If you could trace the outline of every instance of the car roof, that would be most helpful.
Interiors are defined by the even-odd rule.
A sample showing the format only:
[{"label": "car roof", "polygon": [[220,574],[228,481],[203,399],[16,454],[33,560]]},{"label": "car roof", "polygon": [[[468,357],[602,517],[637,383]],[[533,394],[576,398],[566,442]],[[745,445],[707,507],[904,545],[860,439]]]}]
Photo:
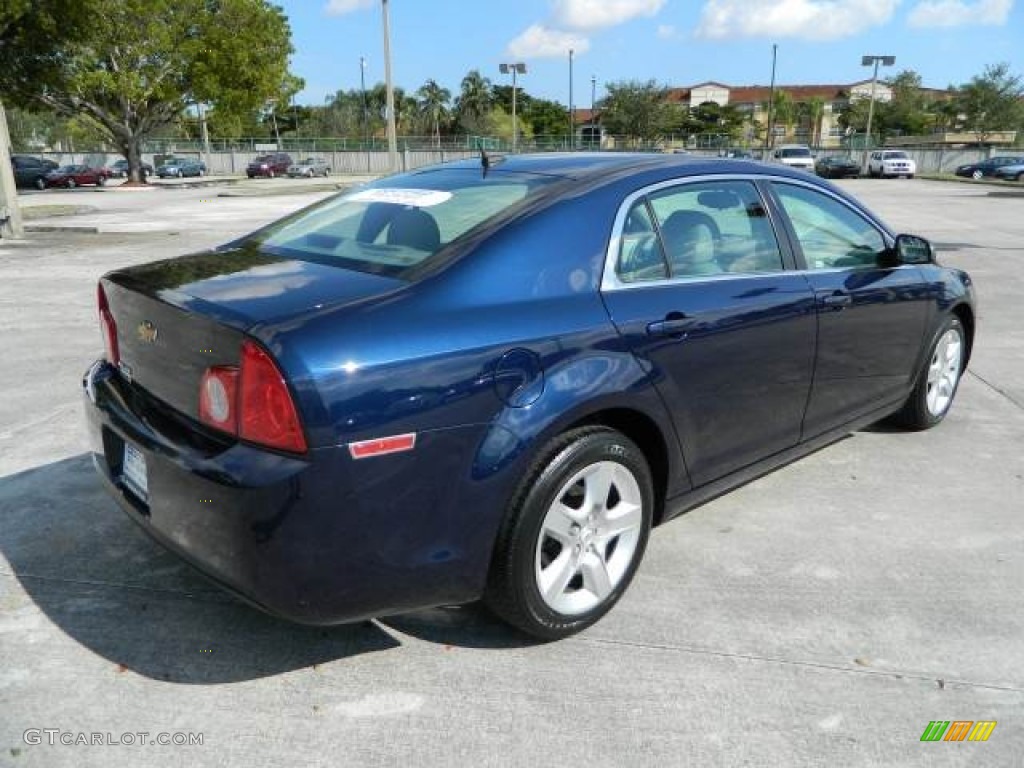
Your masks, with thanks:
[{"label": "car roof", "polygon": [[[574,153],[548,153],[505,155],[489,154],[492,173],[525,173],[574,179],[599,181],[602,177],[617,177],[627,172],[664,171],[666,177],[709,174],[766,173],[805,179],[807,174],[789,170],[777,164],[768,164],[745,158],[720,158],[711,156],[626,152],[578,152]],[[429,166],[411,171],[409,175],[450,169],[481,171],[481,160],[476,158]]]}]

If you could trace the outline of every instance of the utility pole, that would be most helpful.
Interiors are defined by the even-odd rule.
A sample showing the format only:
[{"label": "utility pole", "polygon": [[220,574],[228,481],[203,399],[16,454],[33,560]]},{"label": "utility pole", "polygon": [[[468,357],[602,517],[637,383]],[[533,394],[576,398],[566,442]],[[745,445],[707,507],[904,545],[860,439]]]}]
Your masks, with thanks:
[{"label": "utility pole", "polygon": [[886,55],[864,55],[862,59],[862,66],[874,66],[871,84],[869,107],[862,161],[862,170],[866,175],[868,172],[868,162],[869,146],[872,136],[872,124],[879,64],[891,67],[895,62],[895,57]]},{"label": "utility pole", "polygon": [[768,107],[767,125],[762,159],[767,159],[767,154],[769,147],[769,140],[774,146],[774,129],[773,120],[774,94],[776,70],[777,50],[777,44],[772,44],[772,65],[771,72],[770,93]]},{"label": "utility pole", "polygon": [[24,233],[17,193],[15,179],[10,156],[10,142],[5,111],[2,102],[0,102],[0,238],[21,238]]},{"label": "utility pole", "polygon": [[390,172],[398,172],[397,134],[396,129],[395,108],[391,66],[390,39],[388,0],[381,0],[382,4],[385,68],[386,94],[387,132]]}]

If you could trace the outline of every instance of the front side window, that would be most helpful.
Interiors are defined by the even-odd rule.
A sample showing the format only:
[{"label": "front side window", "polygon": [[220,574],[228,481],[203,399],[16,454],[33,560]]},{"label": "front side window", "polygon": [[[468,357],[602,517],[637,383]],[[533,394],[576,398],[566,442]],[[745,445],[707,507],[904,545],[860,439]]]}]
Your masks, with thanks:
[{"label": "front side window", "polygon": [[876,266],[880,254],[887,248],[883,236],[874,225],[857,212],[829,196],[802,186],[775,183],[774,188],[785,212],[791,221],[808,267],[812,269],[823,269]]},{"label": "front side window", "polygon": [[781,271],[783,267],[781,251],[759,194],[753,183],[745,181],[723,181],[688,184],[659,191],[651,195],[649,201],[657,222],[671,277],[690,277],[728,273],[748,273]]}]

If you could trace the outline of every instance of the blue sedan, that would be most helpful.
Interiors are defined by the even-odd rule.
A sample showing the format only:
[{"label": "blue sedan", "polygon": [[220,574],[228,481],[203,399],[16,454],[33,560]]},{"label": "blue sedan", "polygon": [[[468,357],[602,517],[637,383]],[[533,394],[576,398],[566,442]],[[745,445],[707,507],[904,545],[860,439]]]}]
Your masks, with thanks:
[{"label": "blue sedan", "polygon": [[84,376],[84,396],[95,464],[110,493],[146,532],[229,589],[270,612],[303,623],[328,624],[480,599],[511,624],[538,638],[562,638],[593,624],[617,602],[638,570],[652,526],[886,416],[913,430],[933,427],[947,415],[970,355],[975,329],[974,292],[968,274],[938,265],[928,240],[892,231],[856,200],[824,180],[777,165],[682,156],[584,154],[488,157],[392,176],[337,196],[215,250],[107,273],[97,287],[104,354]]}]

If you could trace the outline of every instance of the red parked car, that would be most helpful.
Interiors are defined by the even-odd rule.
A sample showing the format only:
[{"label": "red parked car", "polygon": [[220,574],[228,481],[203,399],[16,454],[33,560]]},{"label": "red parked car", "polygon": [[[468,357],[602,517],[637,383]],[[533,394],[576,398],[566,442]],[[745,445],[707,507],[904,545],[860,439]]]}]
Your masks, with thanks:
[{"label": "red parked car", "polygon": [[107,168],[94,168],[84,165],[67,165],[50,172],[45,178],[45,187],[59,187],[72,188],[82,185],[92,185],[103,186],[112,173]]}]

